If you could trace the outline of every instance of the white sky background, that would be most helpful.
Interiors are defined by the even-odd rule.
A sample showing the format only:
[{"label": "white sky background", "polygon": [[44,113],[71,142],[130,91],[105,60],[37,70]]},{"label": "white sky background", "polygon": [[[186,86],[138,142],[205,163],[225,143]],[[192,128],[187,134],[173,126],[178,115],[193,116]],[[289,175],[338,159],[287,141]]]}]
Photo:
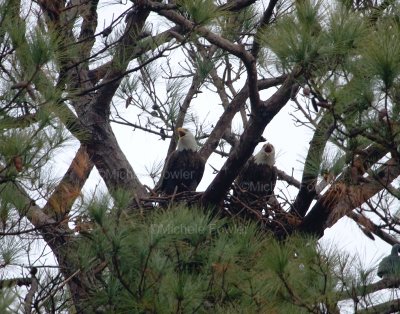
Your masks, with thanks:
[{"label": "white sky background", "polygon": [[[277,153],[276,167],[291,175],[293,167],[295,179],[301,180],[302,162],[306,154],[312,133],[303,127],[295,127],[292,118],[289,114],[295,108],[289,102],[267,127],[263,136],[274,145]],[[158,136],[124,126],[113,124],[113,129],[117,137],[119,144],[142,182],[153,188],[152,180],[147,176],[145,167],[151,167],[152,163],[156,161],[164,160],[170,140],[162,141]],[[350,219],[343,218],[331,228],[325,231],[325,235],[320,242],[327,247],[333,245],[352,254],[357,254],[363,262],[363,266],[370,267],[375,266],[382,257],[390,253],[390,246],[378,238],[374,241],[368,239]],[[193,109],[203,117],[207,117],[207,122],[211,124],[216,122],[219,116],[216,112],[216,105],[221,102],[217,97],[204,92],[195,99]],[[99,31],[108,26],[113,17],[115,18],[122,12],[129,8],[130,2],[125,5],[117,5],[118,1],[100,1],[99,24]],[[62,177],[79,146],[77,142],[72,142],[60,152],[53,160],[57,160],[52,166],[53,172]],[[226,159],[214,154],[208,160],[203,179],[197,190],[202,192],[213,179],[212,169],[209,164],[216,168],[220,169]],[[84,188],[85,194],[88,195],[95,190],[99,191],[105,191],[105,185],[95,168]],[[296,195],[296,190],[287,188],[287,184],[281,182],[275,189],[276,194],[280,189],[293,200]],[[134,110],[128,109],[126,119],[134,121],[136,116]],[[117,108],[124,108],[123,104],[119,106],[116,102]],[[256,148],[255,153],[260,148],[261,144]],[[266,99],[264,94],[261,99]]]}]

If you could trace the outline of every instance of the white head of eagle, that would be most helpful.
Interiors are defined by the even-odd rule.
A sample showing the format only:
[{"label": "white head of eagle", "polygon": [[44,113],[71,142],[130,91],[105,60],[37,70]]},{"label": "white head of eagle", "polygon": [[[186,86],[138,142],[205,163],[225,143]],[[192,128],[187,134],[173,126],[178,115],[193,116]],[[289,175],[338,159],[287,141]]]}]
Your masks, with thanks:
[{"label": "white head of eagle", "polygon": [[250,202],[259,198],[260,197],[265,197],[267,201],[273,193],[275,187],[277,176],[276,170],[274,166],[275,162],[275,150],[273,145],[269,143],[266,143],[257,154],[249,159],[237,177],[236,182],[240,188],[239,197]]},{"label": "white head of eagle", "polygon": [[194,136],[187,128],[178,128],[177,131],[179,137],[176,151],[171,153],[166,162],[167,163],[162,177],[160,186],[156,191],[169,195],[186,191],[195,191],[203,176],[205,166],[205,162],[201,157],[197,149],[197,144]]},{"label": "white head of eagle", "polygon": [[177,130],[179,137],[177,147],[177,151],[189,150],[197,152],[197,144],[194,136],[188,129],[182,128],[178,128]]},{"label": "white head of eagle", "polygon": [[263,145],[262,149],[254,156],[254,162],[257,164],[263,164],[267,165],[271,167],[275,164],[275,150],[273,145],[269,143],[268,143],[264,145]]}]

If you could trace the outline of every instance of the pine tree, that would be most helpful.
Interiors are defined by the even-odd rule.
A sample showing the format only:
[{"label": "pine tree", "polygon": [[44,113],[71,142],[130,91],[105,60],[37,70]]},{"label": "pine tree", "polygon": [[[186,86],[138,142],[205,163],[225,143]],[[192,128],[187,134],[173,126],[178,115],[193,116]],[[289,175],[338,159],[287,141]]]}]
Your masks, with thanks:
[{"label": "pine tree", "polygon": [[[318,240],[344,216],[353,220],[369,239],[379,238],[390,244],[398,243],[398,184],[400,152],[399,104],[400,48],[399,4],[395,1],[238,1],[185,0],[173,1],[132,0],[126,3],[101,2],[93,0],[35,1],[4,0],[0,4],[0,261],[0,312],[102,313],[227,312],[337,313],[344,301],[351,302],[354,311],[396,311],[400,308],[396,295],[385,301],[368,298],[372,293],[400,285],[396,277],[375,281],[375,270],[357,266],[353,258],[342,252],[321,247]],[[220,155],[224,162],[204,191],[162,195],[155,193],[165,162],[156,160],[149,170],[154,186],[146,186],[137,165],[130,163],[119,142],[117,126],[153,135],[153,139],[168,142],[165,158],[177,147],[177,128],[187,126],[193,130],[205,161]],[[301,130],[306,129],[311,133],[300,176],[276,165],[279,183],[267,203],[247,204],[245,199],[234,199],[235,179],[260,142],[270,138],[267,127],[285,107]],[[106,191],[90,194],[83,189],[95,168],[106,185]],[[57,172],[72,144],[78,147],[61,177]],[[138,156],[147,149],[131,144]],[[104,9],[113,13],[103,22]],[[206,117],[200,112],[205,109],[212,114]],[[278,148],[292,143],[273,144]],[[243,210],[235,212],[237,202]]]}]

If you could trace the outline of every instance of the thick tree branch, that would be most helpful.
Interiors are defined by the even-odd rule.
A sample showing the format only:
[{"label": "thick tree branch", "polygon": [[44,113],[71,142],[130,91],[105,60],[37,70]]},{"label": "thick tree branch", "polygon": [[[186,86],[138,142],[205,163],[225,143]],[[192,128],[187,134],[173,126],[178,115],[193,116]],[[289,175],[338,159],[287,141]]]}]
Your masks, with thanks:
[{"label": "thick tree branch", "polygon": [[54,25],[55,25],[60,28],[60,17],[61,13],[65,7],[64,6],[64,1],[60,0],[51,1],[43,0],[38,0],[37,3],[38,3],[45,14],[47,22],[49,26]]},{"label": "thick tree branch", "polygon": [[400,278],[387,278],[378,281],[374,283],[364,286],[359,287],[354,290],[356,295],[359,296],[368,294],[381,290],[391,288],[398,288],[400,285]]},{"label": "thick tree branch", "polygon": [[303,174],[299,191],[290,211],[295,214],[303,218],[317,194],[316,187],[317,180],[319,173],[319,168],[322,160],[325,147],[334,129],[333,119],[330,112],[326,111],[319,122],[311,140],[304,166]]},{"label": "thick tree branch", "polygon": [[[98,24],[97,7],[98,7],[99,0],[87,0],[88,2],[79,4],[78,10],[82,13],[82,18],[83,20],[79,37],[78,38],[78,42],[80,42],[82,47],[81,51],[82,55],[82,59],[89,59],[91,51],[95,42],[95,34],[96,28]],[[88,69],[88,65],[87,63],[86,69]]]},{"label": "thick tree branch", "polygon": [[[137,197],[144,197],[147,193],[126,157],[119,145],[109,122],[104,121],[103,118],[97,117],[97,120],[95,120],[89,125],[91,130],[90,139],[83,142],[87,147],[87,151],[91,160],[95,165],[110,191],[114,191],[118,189],[123,189],[130,192]],[[91,113],[90,117],[96,119],[96,115]]]},{"label": "thick tree branch", "polygon": [[[73,103],[80,121],[86,128],[85,138],[81,139],[81,143],[85,144],[90,158],[96,166],[110,191],[121,188],[130,191],[138,197],[142,197],[146,194],[146,190],[139,180],[121,149],[114,134],[109,121],[110,107],[111,100],[120,84],[129,63],[136,50],[136,42],[150,11],[138,4],[133,6],[131,11],[126,18],[126,27],[118,46],[112,64],[104,78],[104,82],[110,82],[99,89],[96,94],[86,93],[74,98]],[[64,70],[69,71],[69,84],[74,88],[81,90],[89,90],[93,88],[93,84],[89,78],[88,73],[79,63],[72,60],[64,64]],[[76,67],[69,67],[68,64],[72,64]]]},{"label": "thick tree branch", "polygon": [[90,160],[84,145],[81,145],[71,163],[69,168],[48,200],[43,210],[47,214],[57,220],[64,218],[67,216],[74,202],[79,195],[90,173],[93,168],[93,164]]},{"label": "thick tree branch", "polygon": [[255,3],[258,0],[230,0],[226,3],[218,7],[219,10],[227,10],[232,12],[236,12],[241,10]]},{"label": "thick tree branch", "polygon": [[264,129],[273,118],[286,104],[289,101],[291,89],[294,82],[293,76],[289,76],[280,88],[266,101],[262,102],[262,106],[256,107],[253,111],[246,127],[240,138],[239,145],[234,148],[227,160],[217,175],[205,191],[202,197],[202,203],[205,205],[217,205],[222,201],[231,184],[238,174],[242,166],[251,155],[262,136]]},{"label": "thick tree branch", "polygon": [[376,305],[369,306],[365,309],[359,310],[356,312],[357,314],[372,313],[388,314],[393,313],[397,313],[400,309],[400,299],[390,301],[386,302]]},{"label": "thick tree branch", "polygon": [[367,183],[361,183],[357,185],[348,185],[341,181],[335,183],[331,187],[317,202],[299,226],[299,231],[316,235],[320,238],[323,234],[325,229],[330,227],[338,221],[342,217],[347,214],[352,210],[360,206],[370,198],[383,189],[400,175],[400,168],[395,159],[392,158],[379,168],[376,175],[367,177]]},{"label": "thick tree branch", "polygon": [[13,204],[16,206],[26,203],[20,207],[16,207],[16,209],[21,215],[26,216],[31,223],[38,229],[55,256],[60,266],[60,269],[65,278],[71,278],[69,285],[72,298],[78,312],[84,313],[85,312],[80,305],[81,301],[88,297],[90,287],[89,282],[88,275],[82,272],[76,273],[76,268],[70,254],[71,250],[73,250],[73,232],[69,229],[68,225],[56,221],[45,213],[29,196],[22,187],[14,183],[15,189],[15,194],[18,199],[18,203]]}]

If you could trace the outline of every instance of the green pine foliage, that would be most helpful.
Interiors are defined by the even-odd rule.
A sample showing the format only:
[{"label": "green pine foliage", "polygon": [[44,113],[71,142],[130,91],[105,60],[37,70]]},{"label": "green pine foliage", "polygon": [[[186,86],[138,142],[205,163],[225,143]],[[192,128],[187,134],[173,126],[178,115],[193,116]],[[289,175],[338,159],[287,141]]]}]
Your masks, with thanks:
[{"label": "green pine foliage", "polygon": [[366,70],[372,79],[378,79],[382,89],[387,90],[391,88],[398,78],[400,73],[400,26],[397,20],[389,18],[380,22],[363,43],[362,49],[363,53],[363,61],[366,67]]},{"label": "green pine foliage", "polygon": [[181,9],[187,17],[197,24],[207,24],[217,17],[220,13],[216,8],[213,0],[179,0],[175,2]]},{"label": "green pine foliage", "polygon": [[213,218],[210,213],[205,213],[200,209],[177,206],[168,210],[161,209],[143,216],[128,217],[119,207],[109,211],[110,198],[104,198],[90,204],[88,212],[92,224],[90,233],[82,232],[77,243],[78,263],[82,270],[97,268],[95,263],[105,265],[104,269],[94,275],[101,283],[93,286],[87,306],[110,313],[169,313],[173,312],[254,313],[286,313],[290,312],[306,313],[311,309],[315,310],[322,306],[333,309],[336,305],[335,292],[338,280],[334,273],[337,257],[335,252],[325,253],[316,244],[315,239],[293,236],[283,244],[260,230],[256,225],[239,223],[231,220]]},{"label": "green pine foliage", "polygon": [[338,57],[342,56],[342,57],[346,58],[348,52],[358,46],[360,41],[366,34],[366,28],[362,18],[356,13],[337,3],[330,12],[326,35],[327,43],[331,43],[333,49],[332,53]]},{"label": "green pine foliage", "polygon": [[4,288],[0,289],[0,312],[6,314],[13,313],[12,309],[11,311],[11,306],[15,298],[15,294],[9,289],[7,288]]},{"label": "green pine foliage", "polygon": [[194,64],[198,74],[201,81],[204,81],[208,76],[210,72],[214,67],[215,65],[213,61],[208,58],[204,58],[199,55],[196,55],[195,57]]},{"label": "green pine foliage", "polygon": [[[17,276],[36,259],[31,254],[35,249],[39,239],[37,231],[29,232],[32,227],[25,217],[30,217],[32,207],[46,199],[53,187],[51,183],[59,179],[49,175],[49,163],[55,151],[63,146],[70,137],[60,120],[66,120],[68,110],[60,109],[61,90],[56,85],[50,74],[54,68],[56,56],[63,55],[58,50],[59,42],[55,33],[40,27],[34,28],[19,16],[20,5],[14,1],[1,1],[0,6],[0,43],[1,53],[0,116],[0,262],[0,280],[7,279]],[[5,289],[0,289],[0,313],[9,313],[20,300],[20,288]]]},{"label": "green pine foliage", "polygon": [[[3,230],[11,230],[16,224],[18,227],[18,219],[25,214],[26,206],[26,200],[16,195],[20,195],[19,186],[21,184],[32,191],[36,191],[40,189],[41,193],[46,194],[50,188],[50,182],[45,178],[47,174],[45,166],[51,158],[55,150],[63,146],[68,137],[61,128],[55,129],[47,126],[43,127],[37,124],[33,124],[32,126],[24,129],[16,128],[4,133],[0,134],[0,228]],[[13,217],[15,207],[21,210],[17,216]],[[2,246],[0,252],[4,251]],[[2,122],[0,122],[1,128]]]},{"label": "green pine foliage", "polygon": [[259,38],[260,42],[269,47],[276,55],[283,69],[289,69],[298,64],[310,68],[318,59],[323,60],[323,49],[326,49],[324,31],[321,24],[321,2],[312,3],[312,1],[300,1],[296,3],[296,8],[291,15],[281,19],[274,27],[269,27],[262,32]]},{"label": "green pine foliage", "polygon": [[[375,142],[394,152],[399,144],[399,98],[400,56],[398,6],[394,6],[389,10],[381,12],[381,16],[373,15],[367,18],[364,14],[351,8],[348,3],[330,3],[309,0],[297,2],[293,11],[273,25],[269,25],[260,33],[259,42],[274,53],[277,60],[276,67],[279,71],[285,72],[300,64],[304,71],[304,80],[315,91],[329,102],[330,109],[321,109],[317,116],[322,117],[325,113],[332,116],[335,124],[334,143],[349,156],[353,156],[355,150]],[[377,118],[382,110],[386,111],[392,125],[386,126]],[[312,164],[314,160],[308,160],[307,164]],[[315,169],[321,165],[316,161]],[[371,18],[377,18],[372,24]],[[301,79],[300,84],[304,83]]]},{"label": "green pine foliage", "polygon": [[325,153],[324,154],[320,165],[320,174],[323,175],[331,174],[335,177],[342,171],[345,166],[345,156],[341,150],[334,150],[328,149],[323,152]]},{"label": "green pine foliage", "polygon": [[249,7],[245,8],[239,12],[235,12],[235,14],[230,14],[226,12],[217,19],[217,24],[220,29],[222,36],[227,39],[233,42],[238,41],[245,35],[249,34],[254,31],[255,26],[259,17],[259,15],[255,9],[253,5]]}]

